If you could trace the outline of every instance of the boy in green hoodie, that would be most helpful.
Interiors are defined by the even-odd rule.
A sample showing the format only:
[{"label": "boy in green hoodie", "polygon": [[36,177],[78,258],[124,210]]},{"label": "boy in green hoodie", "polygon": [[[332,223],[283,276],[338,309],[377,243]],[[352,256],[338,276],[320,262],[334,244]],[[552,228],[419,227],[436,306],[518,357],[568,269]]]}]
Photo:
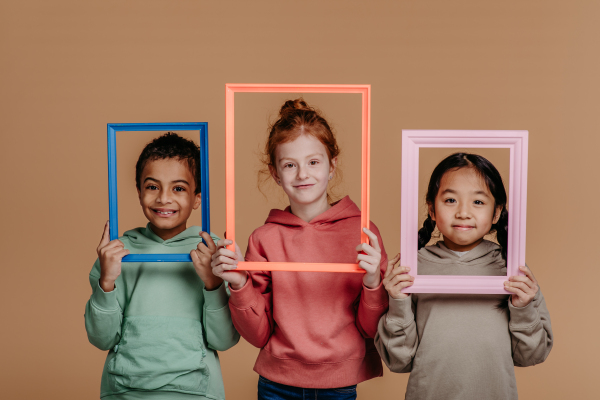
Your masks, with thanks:
[{"label": "boy in green hoodie", "polygon": [[[167,133],[148,144],[141,153],[136,166],[136,184],[142,209],[149,222],[145,228],[137,228],[126,232],[120,239],[109,241],[109,224],[105,225],[102,239],[97,249],[98,257],[89,275],[92,293],[85,310],[85,325],[89,341],[101,350],[109,350],[102,375],[100,397],[106,400],[159,399],[170,400],[224,399],[225,395],[217,351],[227,350],[238,342],[239,336],[231,321],[226,286],[221,279],[213,275],[210,264],[212,255],[216,250],[215,243],[219,238],[194,226],[187,228],[187,221],[192,211],[201,206],[199,163],[199,149],[196,144],[173,133]],[[128,263],[121,268],[121,258],[130,253],[190,253],[193,262],[162,262]]]}]

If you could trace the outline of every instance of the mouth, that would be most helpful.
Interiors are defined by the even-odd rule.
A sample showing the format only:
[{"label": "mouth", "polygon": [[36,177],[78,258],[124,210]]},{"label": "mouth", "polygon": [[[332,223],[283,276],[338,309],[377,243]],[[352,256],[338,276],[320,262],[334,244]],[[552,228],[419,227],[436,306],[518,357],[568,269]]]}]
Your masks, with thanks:
[{"label": "mouth", "polygon": [[463,231],[467,231],[475,228],[474,226],[462,225],[453,225],[452,227],[457,230]]},{"label": "mouth", "polygon": [[314,184],[305,184],[303,185],[298,185],[294,186],[294,188],[299,189],[306,189],[310,188],[314,186]]},{"label": "mouth", "polygon": [[154,214],[162,218],[167,218],[172,216],[176,214],[177,212],[177,210],[162,209],[151,209]]}]

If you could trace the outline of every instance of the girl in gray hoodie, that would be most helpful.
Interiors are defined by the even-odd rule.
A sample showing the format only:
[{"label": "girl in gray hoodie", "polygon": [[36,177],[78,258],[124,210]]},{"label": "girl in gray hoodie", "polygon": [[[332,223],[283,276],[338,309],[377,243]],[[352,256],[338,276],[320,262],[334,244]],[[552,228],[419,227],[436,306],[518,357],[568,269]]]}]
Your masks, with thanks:
[{"label": "girl in gray hoodie", "polygon": [[[549,314],[537,281],[527,266],[520,266],[525,275],[508,277],[504,288],[513,295],[449,294],[422,293],[405,294],[400,290],[412,285],[414,278],[408,274],[409,267],[393,267],[400,260],[398,255],[389,262],[383,283],[390,296],[389,311],[380,319],[375,344],[385,364],[394,372],[411,372],[406,393],[406,399],[518,399],[514,366],[529,366],[544,362],[552,347],[553,339]],[[476,275],[499,276],[507,274],[506,261],[508,226],[507,197],[501,177],[496,168],[485,158],[474,154],[456,153],[443,160],[435,169],[430,180],[426,198],[429,214],[419,234],[418,270],[421,275]],[[444,237],[433,246],[426,246],[436,226]],[[483,239],[486,234],[495,231],[500,245]]]}]

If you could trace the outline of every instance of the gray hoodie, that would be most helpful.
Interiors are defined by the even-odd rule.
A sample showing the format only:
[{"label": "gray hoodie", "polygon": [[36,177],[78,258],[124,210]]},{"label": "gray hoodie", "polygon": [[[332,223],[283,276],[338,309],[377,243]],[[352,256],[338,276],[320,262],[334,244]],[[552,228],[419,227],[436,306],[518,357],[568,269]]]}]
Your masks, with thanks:
[{"label": "gray hoodie", "polygon": [[[517,399],[518,395],[513,366],[529,366],[544,362],[552,347],[553,339],[549,314],[542,294],[539,290],[531,303],[521,308],[513,307],[505,295],[457,294],[413,294],[404,299],[390,299],[389,310],[380,320],[375,344],[385,364],[394,372],[411,372],[406,393],[406,399]],[[499,246],[492,242],[484,241],[461,258],[450,250],[440,241],[436,245],[423,248],[418,252],[418,272],[423,275],[480,275],[495,276],[506,275],[505,263],[501,256]]]}]

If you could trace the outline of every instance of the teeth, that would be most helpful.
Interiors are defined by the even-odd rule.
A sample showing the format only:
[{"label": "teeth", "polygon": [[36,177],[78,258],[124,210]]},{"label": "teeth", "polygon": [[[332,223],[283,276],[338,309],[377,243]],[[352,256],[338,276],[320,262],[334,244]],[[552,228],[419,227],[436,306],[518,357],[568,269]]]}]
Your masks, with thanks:
[{"label": "teeth", "polygon": [[172,214],[175,212],[171,211],[167,212],[158,211],[159,214],[167,215],[168,214]]}]

